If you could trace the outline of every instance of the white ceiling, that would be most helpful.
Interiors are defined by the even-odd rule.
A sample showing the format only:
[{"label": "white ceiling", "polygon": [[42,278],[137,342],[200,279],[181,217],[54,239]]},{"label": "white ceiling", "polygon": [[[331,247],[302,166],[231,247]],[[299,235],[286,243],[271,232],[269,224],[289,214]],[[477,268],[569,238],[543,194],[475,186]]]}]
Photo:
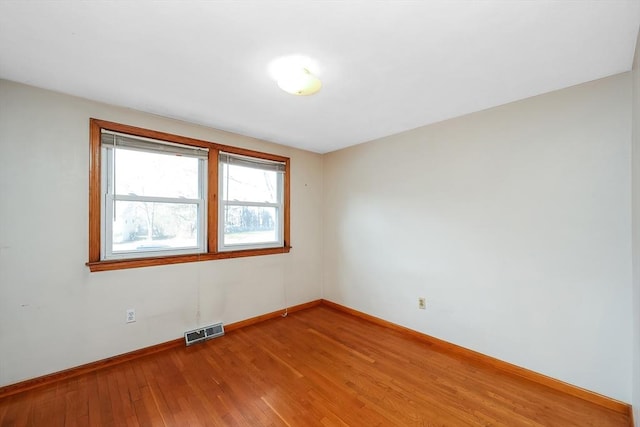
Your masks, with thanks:
[{"label": "white ceiling", "polygon": [[[348,1],[276,0],[162,1],[16,1],[0,0],[0,78],[6,79],[196,123],[322,153],[520,99],[630,70],[640,21],[640,0],[538,0]],[[304,54],[317,62],[324,88],[312,97],[296,97],[280,91],[267,72],[270,60],[286,54]]]}]

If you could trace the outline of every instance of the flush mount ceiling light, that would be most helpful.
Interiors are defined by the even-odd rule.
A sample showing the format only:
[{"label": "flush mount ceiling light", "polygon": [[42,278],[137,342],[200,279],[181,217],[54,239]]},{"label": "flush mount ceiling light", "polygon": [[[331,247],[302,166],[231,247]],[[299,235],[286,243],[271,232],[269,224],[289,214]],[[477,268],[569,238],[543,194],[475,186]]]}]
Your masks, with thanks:
[{"label": "flush mount ceiling light", "polygon": [[270,74],[276,81],[279,87],[284,91],[291,94],[301,96],[312,95],[318,92],[322,88],[322,83],[319,78],[314,75],[317,69],[316,63],[309,58],[301,56],[287,56],[276,59],[272,62],[269,68]]}]

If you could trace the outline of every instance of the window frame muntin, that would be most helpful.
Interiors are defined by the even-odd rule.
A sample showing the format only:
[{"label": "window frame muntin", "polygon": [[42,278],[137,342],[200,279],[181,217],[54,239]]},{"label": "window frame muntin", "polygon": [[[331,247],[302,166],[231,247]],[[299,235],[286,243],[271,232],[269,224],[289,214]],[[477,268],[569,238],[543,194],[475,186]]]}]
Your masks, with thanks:
[{"label": "window frame muntin", "polygon": [[[221,259],[289,253],[291,249],[290,236],[290,192],[291,178],[289,157],[221,144],[193,138],[92,118],[90,118],[89,213],[89,259],[86,264],[92,272],[152,266]],[[207,186],[209,190],[206,198],[207,210],[207,252],[198,254],[174,255],[108,260],[100,260],[101,248],[101,156],[101,129],[180,144],[209,148]],[[283,191],[284,209],[283,215],[284,229],[284,239],[282,247],[218,251],[218,155],[220,151],[268,160],[283,162],[285,167]]]}]

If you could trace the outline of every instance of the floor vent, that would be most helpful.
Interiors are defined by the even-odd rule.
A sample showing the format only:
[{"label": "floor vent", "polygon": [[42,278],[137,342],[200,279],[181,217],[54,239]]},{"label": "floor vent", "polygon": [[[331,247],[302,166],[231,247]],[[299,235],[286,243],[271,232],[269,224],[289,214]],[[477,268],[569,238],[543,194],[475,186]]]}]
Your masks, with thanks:
[{"label": "floor vent", "polygon": [[207,326],[190,331],[185,332],[185,342],[187,346],[191,345],[195,343],[208,340],[217,337],[224,335],[224,328],[222,323],[218,323],[213,325]]}]

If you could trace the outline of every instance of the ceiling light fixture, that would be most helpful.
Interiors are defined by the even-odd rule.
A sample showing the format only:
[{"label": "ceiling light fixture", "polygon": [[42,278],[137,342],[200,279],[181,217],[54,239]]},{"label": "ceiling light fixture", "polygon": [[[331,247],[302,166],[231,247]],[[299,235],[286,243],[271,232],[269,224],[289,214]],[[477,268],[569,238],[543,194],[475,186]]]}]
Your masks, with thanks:
[{"label": "ceiling light fixture", "polygon": [[293,95],[303,96],[312,95],[318,92],[322,88],[322,83],[320,79],[314,75],[313,70],[317,69],[314,62],[307,57],[297,56],[288,56],[274,60],[269,67],[270,73],[282,90]]}]

